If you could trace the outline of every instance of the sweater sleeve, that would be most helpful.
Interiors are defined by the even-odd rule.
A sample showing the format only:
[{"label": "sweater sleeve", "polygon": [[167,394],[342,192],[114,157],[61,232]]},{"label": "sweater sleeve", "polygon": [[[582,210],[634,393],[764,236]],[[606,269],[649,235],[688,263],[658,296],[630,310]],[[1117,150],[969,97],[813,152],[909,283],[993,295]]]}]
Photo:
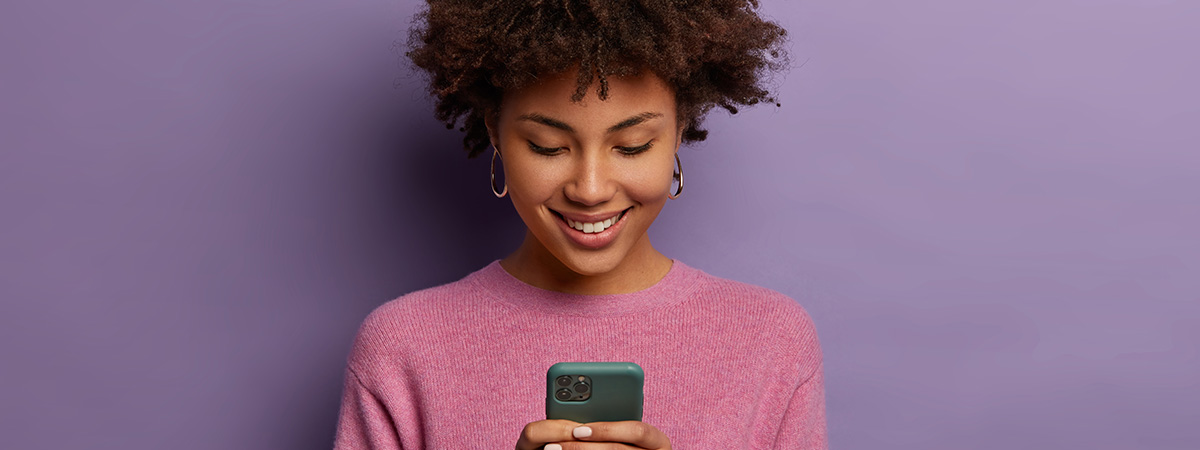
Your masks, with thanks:
[{"label": "sweater sleeve", "polygon": [[363,385],[354,370],[348,367],[346,371],[344,388],[334,447],[335,450],[397,450],[402,448],[394,421],[381,401]]},{"label": "sweater sleeve", "polygon": [[823,364],[818,364],[813,374],[805,381],[801,383],[791,397],[774,445],[774,449],[781,450],[823,450],[828,449],[825,409],[825,400],[823,378]]}]

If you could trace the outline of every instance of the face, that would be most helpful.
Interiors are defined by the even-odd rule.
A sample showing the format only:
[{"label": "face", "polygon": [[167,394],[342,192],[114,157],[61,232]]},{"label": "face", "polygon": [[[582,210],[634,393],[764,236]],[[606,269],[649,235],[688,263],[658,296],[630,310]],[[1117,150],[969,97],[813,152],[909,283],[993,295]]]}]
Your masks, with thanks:
[{"label": "face", "polygon": [[658,77],[648,72],[636,77],[609,77],[608,99],[599,101],[594,84],[580,103],[569,101],[576,88],[576,73],[570,72],[547,78],[535,86],[505,92],[499,114],[487,120],[491,139],[500,151],[510,199],[529,230],[523,249],[583,276],[598,275],[631,268],[655,254],[646,232],[665,204],[671,183],[680,136],[673,91]]}]

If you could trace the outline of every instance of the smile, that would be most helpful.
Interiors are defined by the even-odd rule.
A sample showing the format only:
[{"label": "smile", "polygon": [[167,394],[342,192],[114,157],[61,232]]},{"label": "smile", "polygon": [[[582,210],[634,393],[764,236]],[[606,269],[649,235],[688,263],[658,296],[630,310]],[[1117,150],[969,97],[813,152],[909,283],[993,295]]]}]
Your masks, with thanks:
[{"label": "smile", "polygon": [[554,210],[554,214],[566,223],[568,227],[587,234],[593,234],[600,233],[609,228],[620,221],[628,210],[628,208],[607,219],[590,222],[578,221],[566,217]]},{"label": "smile", "polygon": [[617,216],[599,222],[587,223],[574,221],[569,219],[565,219],[568,225],[577,230],[586,233],[599,233],[610,227],[619,220],[624,213],[623,212]]}]

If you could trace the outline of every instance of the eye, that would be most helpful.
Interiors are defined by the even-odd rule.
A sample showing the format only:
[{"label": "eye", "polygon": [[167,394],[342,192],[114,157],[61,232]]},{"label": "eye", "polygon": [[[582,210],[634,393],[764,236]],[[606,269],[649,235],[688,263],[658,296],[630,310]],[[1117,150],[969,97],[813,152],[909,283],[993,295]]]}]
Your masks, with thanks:
[{"label": "eye", "polygon": [[558,153],[564,149],[561,147],[552,148],[548,147],[542,147],[531,141],[527,141],[530,149],[535,152],[544,155],[553,155]]},{"label": "eye", "polygon": [[644,152],[648,150],[653,146],[654,140],[651,140],[644,144],[638,146],[632,147],[616,147],[618,151],[626,155],[635,155]]}]

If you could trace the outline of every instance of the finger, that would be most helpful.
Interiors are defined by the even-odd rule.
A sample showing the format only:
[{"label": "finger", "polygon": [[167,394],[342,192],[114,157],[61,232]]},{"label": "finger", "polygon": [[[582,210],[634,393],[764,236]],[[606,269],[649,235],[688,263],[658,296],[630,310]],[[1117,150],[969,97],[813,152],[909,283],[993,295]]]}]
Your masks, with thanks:
[{"label": "finger", "polygon": [[637,421],[623,421],[619,422],[597,422],[580,425],[572,429],[572,437],[581,441],[606,442],[616,442],[629,444],[645,449],[670,449],[670,442],[666,435],[656,428],[643,422]]},{"label": "finger", "polygon": [[591,442],[570,441],[566,442],[547,444],[543,450],[648,450],[622,443],[604,442]]},{"label": "finger", "polygon": [[516,446],[516,450],[533,450],[538,448],[547,443],[573,440],[572,435],[572,430],[579,426],[579,423],[566,420],[542,420],[527,424],[522,431]]}]

